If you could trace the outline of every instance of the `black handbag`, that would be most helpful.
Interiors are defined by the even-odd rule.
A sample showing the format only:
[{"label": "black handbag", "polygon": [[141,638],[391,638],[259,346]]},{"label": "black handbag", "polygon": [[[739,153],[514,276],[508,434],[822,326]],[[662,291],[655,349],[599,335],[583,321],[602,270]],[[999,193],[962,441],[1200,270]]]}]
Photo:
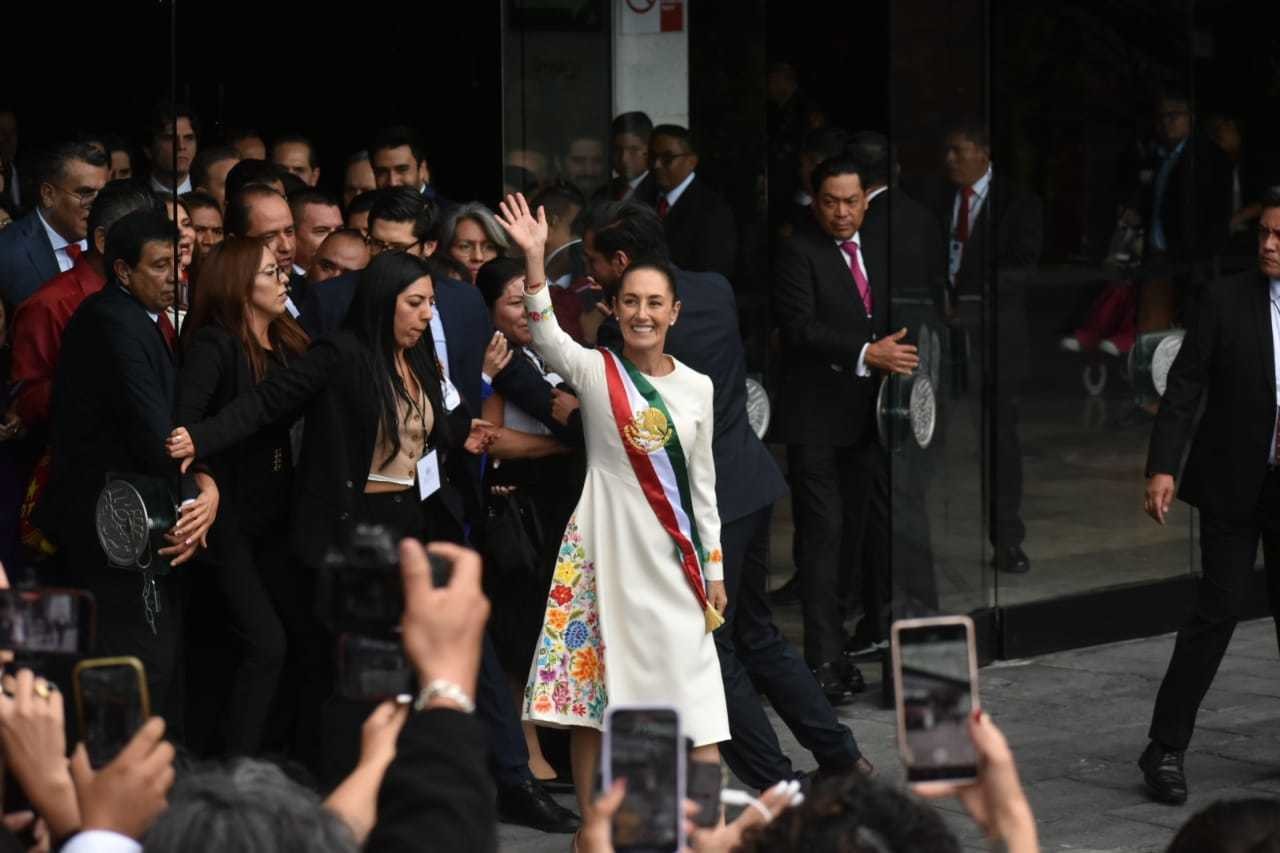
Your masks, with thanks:
[{"label": "black handbag", "polygon": [[178,519],[178,506],[167,481],[163,478],[145,475],[110,473],[96,503],[95,523],[98,540],[111,565],[153,577],[166,575],[172,570],[169,560],[157,552],[168,544],[163,535],[173,528]]},{"label": "black handbag", "polygon": [[483,550],[486,558],[486,576],[495,580],[500,579],[507,581],[524,578],[535,579],[540,575],[538,562],[543,543],[542,527],[534,502],[519,489],[507,494],[492,494],[488,496]]}]

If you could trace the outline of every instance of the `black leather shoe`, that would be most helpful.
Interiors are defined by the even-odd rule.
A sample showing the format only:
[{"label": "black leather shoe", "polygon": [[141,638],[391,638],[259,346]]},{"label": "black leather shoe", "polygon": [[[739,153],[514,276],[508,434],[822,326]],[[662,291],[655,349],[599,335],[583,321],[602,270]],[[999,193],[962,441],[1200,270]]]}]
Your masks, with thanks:
[{"label": "black leather shoe", "polygon": [[1172,805],[1180,805],[1186,802],[1188,794],[1186,779],[1183,767],[1184,751],[1168,749],[1156,741],[1152,741],[1139,759],[1138,765],[1143,772],[1144,778],[1153,799],[1159,802]]},{"label": "black leather shoe", "polygon": [[846,704],[851,700],[853,695],[866,689],[865,681],[860,670],[855,666],[842,660],[825,663],[813,671],[814,676],[827,699],[834,706]]},{"label": "black leather shoe", "polygon": [[791,605],[799,603],[800,599],[800,586],[799,576],[798,573],[793,576],[779,588],[770,592],[769,596],[771,603],[779,605]]},{"label": "black leather shoe", "polygon": [[1024,574],[1030,571],[1031,567],[1028,557],[1020,546],[1012,546],[998,549],[994,558],[993,563],[998,571],[1013,574]]},{"label": "black leather shoe", "polygon": [[500,789],[498,796],[498,815],[503,822],[527,826],[547,833],[568,834],[575,833],[581,824],[579,817],[556,802],[544,788],[533,778],[518,785]]}]

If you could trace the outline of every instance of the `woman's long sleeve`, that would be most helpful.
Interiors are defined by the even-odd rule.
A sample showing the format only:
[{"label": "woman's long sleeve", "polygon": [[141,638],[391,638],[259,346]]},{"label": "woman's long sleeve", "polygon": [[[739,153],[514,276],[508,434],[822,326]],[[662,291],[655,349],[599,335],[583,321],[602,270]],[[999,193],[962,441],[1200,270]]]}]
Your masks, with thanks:
[{"label": "woman's long sleeve", "polygon": [[720,540],[720,519],[717,506],[715,461],[712,446],[714,423],[713,389],[709,378],[699,375],[699,382],[706,385],[705,392],[701,395],[705,402],[704,410],[697,424],[697,430],[688,460],[691,496],[694,515],[702,548],[703,573],[705,581],[723,581],[724,571]]},{"label": "woman's long sleeve", "polygon": [[190,432],[198,458],[207,458],[245,439],[258,430],[300,409],[329,383],[343,360],[343,355],[331,340],[322,340],[286,369],[274,371],[250,390],[236,398],[213,417],[193,425],[183,424]]},{"label": "woman's long sleeve", "polygon": [[525,306],[528,313],[534,348],[552,371],[561,375],[576,389],[581,389],[589,383],[590,378],[600,373],[604,369],[600,354],[579,344],[560,327],[556,319],[547,285],[535,292],[525,294]]}]

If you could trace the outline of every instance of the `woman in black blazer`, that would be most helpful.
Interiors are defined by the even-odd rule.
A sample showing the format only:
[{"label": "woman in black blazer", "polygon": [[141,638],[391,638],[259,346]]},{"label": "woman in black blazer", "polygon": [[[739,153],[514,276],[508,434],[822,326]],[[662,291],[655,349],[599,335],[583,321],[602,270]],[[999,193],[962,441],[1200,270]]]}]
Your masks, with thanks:
[{"label": "woman in black blazer", "polygon": [[[273,373],[210,419],[176,428],[166,443],[170,457],[185,460],[212,456],[294,411],[305,410],[305,425],[301,456],[295,479],[291,541],[294,553],[309,567],[322,567],[328,554],[342,549],[357,523],[386,525],[402,536],[461,542],[473,497],[448,482],[446,456],[457,451],[482,452],[491,440],[490,426],[472,418],[464,402],[445,410],[440,372],[429,332],[433,301],[433,266],[426,260],[396,251],[378,255],[362,273],[344,330],[320,341],[286,369]],[[440,485],[421,500],[416,474],[421,460],[435,454]],[[418,447],[407,444],[405,436],[426,425],[425,440]]]},{"label": "woman in black blazer", "polygon": [[[224,746],[230,753],[252,755],[259,749],[285,658],[286,635],[271,592],[287,584],[287,556],[281,531],[287,524],[293,477],[290,428],[296,414],[289,412],[207,460],[221,491],[220,511],[210,534],[211,577],[193,577],[195,585],[212,580],[227,605],[231,626],[243,651],[227,693],[212,687],[218,678],[191,685],[203,708],[193,705],[193,718],[222,719]],[[233,400],[301,356],[309,344],[306,335],[285,310],[287,274],[258,240],[233,237],[214,249],[203,266],[196,301],[182,331],[183,362],[176,393],[175,423],[194,423],[220,412]],[[192,642],[210,649],[209,637],[220,639],[216,622],[206,631],[192,631]],[[192,616],[218,618],[207,607]]]}]

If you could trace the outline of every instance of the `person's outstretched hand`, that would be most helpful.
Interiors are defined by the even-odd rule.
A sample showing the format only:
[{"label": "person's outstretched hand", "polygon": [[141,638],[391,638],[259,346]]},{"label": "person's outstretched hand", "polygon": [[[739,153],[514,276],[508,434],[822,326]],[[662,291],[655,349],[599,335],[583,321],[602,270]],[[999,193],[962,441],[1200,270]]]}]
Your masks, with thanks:
[{"label": "person's outstretched hand", "polygon": [[610,789],[597,797],[583,818],[583,822],[577,838],[576,849],[581,853],[613,853],[611,836],[613,818],[625,798],[626,783],[623,778],[614,781]]},{"label": "person's outstretched hand", "polygon": [[70,767],[82,819],[81,830],[106,830],[139,840],[167,806],[166,796],[174,780],[174,747],[163,739],[165,728],[163,719],[153,716],[135,735],[128,745],[110,764],[98,771],[92,770],[84,743],[78,745],[72,757]]},{"label": "person's outstretched hand", "polygon": [[[539,207],[535,216],[522,193],[507,195],[499,205],[500,211],[497,218],[512,240],[526,256],[533,255],[540,257],[544,249],[548,234],[548,225],[544,208]],[[526,286],[534,286],[541,282],[528,281]]]},{"label": "person's outstretched hand", "polygon": [[986,713],[977,710],[970,716],[969,729],[979,760],[978,781],[960,784],[941,782],[918,783],[912,787],[922,797],[933,799],[951,797],[957,797],[977,824],[984,829],[990,838],[1004,841],[1010,853],[1036,853],[1038,846],[1034,816],[1021,786],[1013,755],[1004,736]]},{"label": "person's outstretched hand", "polygon": [[691,851],[698,853],[727,853],[738,848],[747,830],[769,822],[786,810],[803,802],[803,796],[798,793],[799,784],[791,781],[782,781],[760,794],[758,800],[763,810],[750,805],[731,823],[705,828],[697,827],[692,820],[700,806],[690,800],[685,803],[685,829]]},{"label": "person's outstretched hand", "polygon": [[468,436],[464,443],[464,449],[475,456],[487,452],[499,436],[499,430],[491,422],[481,419],[472,419]]},{"label": "person's outstretched hand", "polygon": [[[459,687],[470,697],[474,698],[484,630],[491,607],[481,588],[482,559],[475,551],[448,543],[431,543],[426,551],[418,541],[406,538],[399,543],[405,605],[402,620],[402,631],[405,650],[424,687],[434,680],[445,680]],[[438,588],[433,586],[427,551],[452,563],[450,584]],[[436,704],[443,708],[452,706],[447,700],[437,699]]]},{"label": "person's outstretched hand", "polygon": [[6,766],[11,770],[36,811],[44,817],[54,836],[59,839],[69,837],[81,824],[78,804],[67,761],[64,722],[64,705],[62,693],[28,669],[22,669],[14,676],[5,676],[3,680],[4,693],[0,693],[0,737]]},{"label": "person's outstretched hand", "polygon": [[387,769],[395,757],[397,739],[408,717],[411,705],[393,699],[382,702],[363,723],[361,756],[356,767],[325,801],[325,806],[340,817],[351,830],[358,844],[363,844],[377,821],[377,795]]},{"label": "person's outstretched hand", "polygon": [[491,377],[496,377],[509,364],[512,357],[512,351],[509,346],[506,337],[501,331],[497,331],[486,348],[483,367],[484,373]]}]

